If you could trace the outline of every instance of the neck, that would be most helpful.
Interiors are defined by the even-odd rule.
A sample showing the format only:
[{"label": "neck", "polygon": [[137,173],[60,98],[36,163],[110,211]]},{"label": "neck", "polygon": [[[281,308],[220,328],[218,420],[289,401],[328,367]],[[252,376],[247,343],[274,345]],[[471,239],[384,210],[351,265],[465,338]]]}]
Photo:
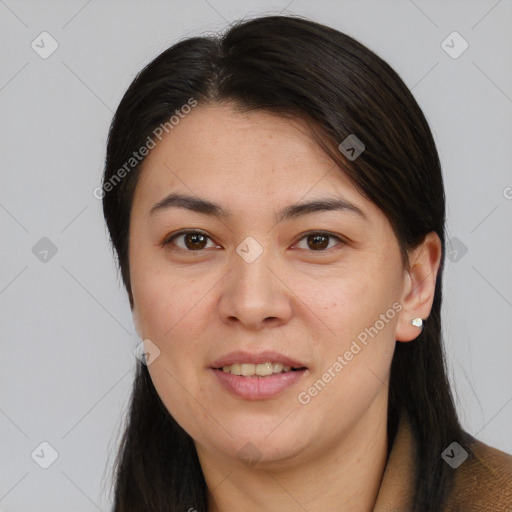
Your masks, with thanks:
[{"label": "neck", "polygon": [[258,469],[258,465],[251,468],[245,467],[237,460],[224,461],[204,448],[198,448],[198,454],[209,493],[208,512],[225,512],[241,508],[246,512],[255,512],[263,510],[270,512],[290,512],[300,510],[329,510],[335,512],[373,512],[387,460],[387,389],[384,389],[365,413],[341,439],[336,439],[311,456],[303,457],[299,463],[266,465],[265,469]]}]

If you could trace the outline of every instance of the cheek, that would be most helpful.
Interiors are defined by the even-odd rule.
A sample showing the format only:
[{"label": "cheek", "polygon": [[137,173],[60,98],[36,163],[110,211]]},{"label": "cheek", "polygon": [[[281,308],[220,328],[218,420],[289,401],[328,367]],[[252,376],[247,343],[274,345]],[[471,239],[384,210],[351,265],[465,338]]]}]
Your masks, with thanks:
[{"label": "cheek", "polygon": [[[324,375],[326,381],[332,378],[333,384],[317,405],[333,400],[337,403],[343,403],[347,410],[360,404],[368,404],[388,374],[395,345],[395,327],[397,319],[396,300],[398,296],[393,270],[382,266],[371,267],[362,263],[359,270],[353,268],[331,279],[318,281],[314,288],[309,287],[309,297],[307,287],[298,290],[308,307],[304,309],[318,328],[309,332],[315,344],[315,351],[319,356],[320,365],[312,378],[315,382]],[[324,374],[329,371],[337,378]]]},{"label": "cheek", "polygon": [[[315,338],[316,346],[321,362],[311,379],[309,389],[303,389],[307,395],[323,397],[312,400],[310,411],[316,410],[319,414],[327,404],[336,404],[352,418],[359,417],[372,402],[386,381],[395,347],[395,328],[397,317],[395,294],[385,278],[379,281],[368,271],[349,275],[335,283],[325,283],[322,293],[310,298],[311,310],[315,303],[321,315],[322,325],[330,327]],[[330,426],[335,429],[334,423]]]},{"label": "cheek", "polygon": [[[164,349],[173,351],[195,339],[205,329],[200,320],[208,318],[204,311],[206,294],[204,285],[196,279],[186,280],[175,277],[148,274],[142,283],[136,283],[134,287],[134,297],[146,338],[152,338]],[[189,343],[188,347],[189,351],[191,347]]]},{"label": "cheek", "polygon": [[296,295],[305,306],[304,313],[308,311],[312,321],[316,317],[315,323],[319,324],[318,339],[331,340],[328,345],[332,347],[333,341],[337,348],[342,348],[347,341],[358,334],[369,322],[374,323],[386,302],[379,285],[371,274],[364,270],[358,271],[352,269],[340,275],[324,277],[306,285],[304,283],[294,288]]},{"label": "cheek", "polygon": [[170,272],[165,260],[153,247],[145,251],[138,248],[144,246],[143,242],[149,246],[149,242],[145,240],[138,245],[134,243],[133,248],[130,252],[130,277],[135,309],[137,313],[137,318],[145,336],[164,348],[167,343],[187,320],[188,315],[200,298],[202,286],[199,279],[195,276],[184,278],[179,270]]},{"label": "cheek", "polygon": [[186,280],[176,277],[163,279],[162,274],[158,276],[148,274],[141,280],[135,283],[134,294],[137,309],[143,329],[144,336],[158,347],[160,354],[148,368],[154,386],[166,408],[183,428],[194,437],[199,436],[201,431],[197,426],[198,417],[202,419],[206,411],[198,405],[203,392],[201,386],[204,379],[204,347],[200,344],[207,331],[208,318],[212,318],[205,309],[207,305],[205,293],[210,287],[205,288],[198,279]]}]

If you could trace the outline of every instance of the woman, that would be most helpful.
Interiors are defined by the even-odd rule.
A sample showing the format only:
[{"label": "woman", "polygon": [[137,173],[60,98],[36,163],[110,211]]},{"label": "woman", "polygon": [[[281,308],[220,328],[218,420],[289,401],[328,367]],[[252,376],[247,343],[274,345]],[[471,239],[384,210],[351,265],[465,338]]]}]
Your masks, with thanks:
[{"label": "woman", "polygon": [[117,459],[114,511],[171,511],[280,510],[379,511],[512,510],[512,457],[472,438],[459,424],[445,370],[440,319],[444,250],[445,199],[439,159],[428,124],[409,90],[388,64],[355,40],[333,29],[299,17],[267,16],[235,24],[222,36],[185,39],[164,52],[139,73],[120,102],[110,130],[102,191],[104,213],[145,355],[138,364],[128,421]]}]

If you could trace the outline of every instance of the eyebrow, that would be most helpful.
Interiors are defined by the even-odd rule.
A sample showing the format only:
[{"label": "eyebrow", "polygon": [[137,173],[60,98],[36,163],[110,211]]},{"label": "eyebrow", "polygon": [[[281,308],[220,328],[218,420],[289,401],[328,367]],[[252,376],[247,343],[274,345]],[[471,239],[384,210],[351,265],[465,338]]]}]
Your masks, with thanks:
[{"label": "eyebrow", "polygon": [[[322,211],[344,211],[354,213],[367,220],[367,217],[361,209],[355,205],[343,199],[337,198],[323,198],[314,200],[290,205],[277,212],[276,221],[279,222],[294,219],[309,214]],[[149,212],[149,215],[170,208],[184,208],[198,213],[215,217],[221,219],[226,219],[232,217],[232,213],[216,203],[196,197],[175,193],[171,193],[153,206]]]}]

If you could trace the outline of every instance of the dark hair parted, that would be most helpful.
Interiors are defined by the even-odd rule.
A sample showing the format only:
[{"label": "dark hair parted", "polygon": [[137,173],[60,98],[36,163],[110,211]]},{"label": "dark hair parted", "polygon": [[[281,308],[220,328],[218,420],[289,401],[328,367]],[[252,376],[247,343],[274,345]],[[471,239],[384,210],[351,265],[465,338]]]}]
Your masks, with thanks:
[{"label": "dark hair parted", "polygon": [[[417,442],[414,508],[417,512],[439,512],[452,484],[453,471],[439,455],[454,440],[467,440],[457,416],[447,376],[441,333],[442,278],[445,247],[445,197],[439,157],[427,121],[411,93],[395,71],[381,58],[351,37],[336,30],[298,16],[264,16],[234,23],[223,35],[191,38],[180,41],[159,55],[138,74],[121,100],[110,127],[103,182],[104,186],[144,143],[157,127],[194,97],[200,105],[230,103],[241,111],[262,110],[307,121],[315,140],[350,179],[361,194],[373,202],[387,217],[395,233],[401,250],[404,266],[408,266],[407,253],[421,243],[428,232],[435,231],[441,239],[443,254],[438,274],[431,314],[417,339],[408,343],[397,342],[392,362],[389,389],[388,428],[389,454],[401,414],[408,415]],[[138,365],[126,424],[116,461],[114,512],[164,512],[193,509],[199,512],[207,511],[208,493],[193,441],[166,410],[153,385],[146,366],[137,360]],[[139,164],[103,195],[103,211],[124,284],[133,307],[128,256],[130,210],[140,168]],[[337,146],[352,133],[365,144],[365,151],[353,162],[343,156]]]}]

